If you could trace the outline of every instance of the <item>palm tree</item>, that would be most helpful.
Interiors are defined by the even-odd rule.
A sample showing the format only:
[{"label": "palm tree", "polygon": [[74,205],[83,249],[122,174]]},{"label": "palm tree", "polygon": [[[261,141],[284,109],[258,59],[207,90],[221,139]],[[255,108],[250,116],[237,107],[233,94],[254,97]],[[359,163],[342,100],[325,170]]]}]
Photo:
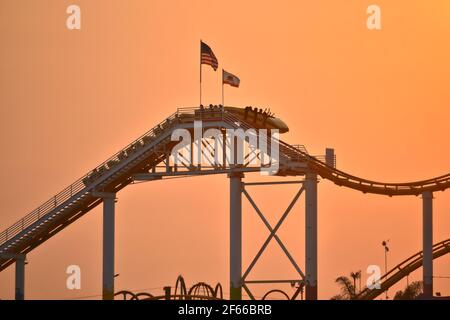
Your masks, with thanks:
[{"label": "palm tree", "polygon": [[355,286],[349,278],[345,276],[340,276],[334,281],[341,286],[341,293],[332,297],[331,299],[334,300],[351,300],[355,299],[357,295],[356,294]]},{"label": "palm tree", "polygon": [[418,298],[423,292],[423,285],[422,281],[417,281],[413,282],[407,286],[405,288],[403,291],[401,290],[396,293],[394,297],[394,300],[414,300]]},{"label": "palm tree", "polygon": [[[353,280],[353,286],[355,289],[355,294],[356,292],[356,281],[357,279],[361,279],[361,270],[360,270],[356,272],[351,272],[350,275]],[[361,291],[361,281],[360,283],[359,292]]]}]

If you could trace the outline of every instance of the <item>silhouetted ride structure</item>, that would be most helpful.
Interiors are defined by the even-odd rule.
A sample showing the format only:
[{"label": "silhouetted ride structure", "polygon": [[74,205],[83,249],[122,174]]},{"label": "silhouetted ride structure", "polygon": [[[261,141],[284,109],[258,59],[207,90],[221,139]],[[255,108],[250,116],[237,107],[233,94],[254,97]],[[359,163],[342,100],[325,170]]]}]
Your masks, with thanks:
[{"label": "silhouetted ride structure", "polygon": [[[203,282],[199,282],[195,284],[188,290],[184,279],[180,274],[176,281],[175,287],[173,292],[171,287],[169,286],[163,288],[165,293],[161,295],[154,295],[148,292],[143,292],[133,293],[132,291],[124,290],[119,291],[114,294],[115,300],[223,300],[223,291],[221,283],[217,283],[215,287]],[[274,293],[280,294],[286,300],[295,300],[298,294],[291,297],[285,292],[279,289],[273,289],[264,294],[261,299],[264,300]]]},{"label": "silhouetted ride structure", "polygon": [[[399,277],[423,265],[424,295],[432,298],[433,268],[432,259],[448,249],[448,242],[439,243],[447,249],[437,252],[433,251],[432,228],[433,194],[450,188],[450,174],[430,179],[407,183],[383,183],[360,178],[336,169],[336,160],[333,149],[327,148],[324,156],[311,156],[303,145],[291,145],[271,135],[276,131],[283,133],[289,130],[286,124],[272,114],[251,107],[239,108],[209,105],[209,107],[181,108],[159,124],[67,187],[0,234],[0,272],[15,262],[16,268],[16,299],[24,299],[25,255],[34,249],[103,202],[103,299],[114,299],[114,238],[116,193],[133,182],[163,180],[170,177],[227,174],[230,182],[230,299],[241,299],[243,288],[251,299],[256,299],[248,286],[259,284],[293,284],[297,291],[289,298],[296,298],[305,290],[306,300],[317,300],[317,186],[319,177],[329,180],[338,185],[363,192],[390,196],[423,196],[423,252],[419,260],[410,260],[402,273],[390,272],[383,277],[382,290],[396,282]],[[305,244],[304,273],[276,233],[303,192],[305,195]],[[299,185],[298,191],[276,225],[272,227],[250,194],[248,189],[258,186],[278,186],[282,184]],[[242,271],[242,195],[247,199],[270,233],[268,237],[246,270]],[[294,279],[248,279],[251,271],[272,240],[277,242],[299,275]],[[248,148],[242,162],[236,161],[238,146],[234,147],[236,136],[230,135],[231,130],[248,133],[244,139],[245,143],[255,138],[259,146],[277,146],[277,157],[272,157],[272,151]],[[245,175],[270,169],[274,163],[278,167],[271,177],[303,177],[299,180],[260,182],[243,182]],[[194,140],[178,149],[180,140],[172,141],[172,134],[176,129],[185,130],[194,136]],[[208,286],[202,285],[192,296],[212,295]],[[200,158],[205,157],[207,164],[195,163],[195,146],[200,148]],[[366,291],[362,291],[361,298],[373,298],[379,293]],[[216,154],[213,146],[220,146],[224,150],[221,155]],[[153,298],[145,295],[126,293],[135,298]],[[196,138],[197,129],[201,131],[201,138]],[[186,291],[180,292],[179,296],[186,296]],[[269,158],[269,163],[261,160]],[[209,132],[215,136],[204,135]],[[255,158],[261,162],[255,164]],[[218,156],[222,161],[216,162]],[[202,126],[198,129],[199,120]]]},{"label": "silhouetted ride structure", "polygon": [[172,287],[164,287],[165,294],[161,295],[153,295],[150,293],[145,292],[135,293],[125,290],[117,292],[114,296],[118,299],[122,298],[122,300],[223,300],[223,290],[221,285],[219,282],[214,288],[211,286],[203,282],[199,282],[195,284],[188,290],[186,286],[184,278],[181,275],[177,278],[173,294],[171,288]]}]

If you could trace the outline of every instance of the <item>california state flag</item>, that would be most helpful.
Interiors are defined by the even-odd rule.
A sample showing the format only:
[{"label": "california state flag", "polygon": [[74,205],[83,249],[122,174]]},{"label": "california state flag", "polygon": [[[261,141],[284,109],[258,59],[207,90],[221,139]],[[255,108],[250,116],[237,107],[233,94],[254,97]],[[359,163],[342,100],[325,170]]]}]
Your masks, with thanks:
[{"label": "california state flag", "polygon": [[239,87],[240,81],[240,79],[234,75],[224,70],[223,71],[223,84],[228,84],[234,87]]}]

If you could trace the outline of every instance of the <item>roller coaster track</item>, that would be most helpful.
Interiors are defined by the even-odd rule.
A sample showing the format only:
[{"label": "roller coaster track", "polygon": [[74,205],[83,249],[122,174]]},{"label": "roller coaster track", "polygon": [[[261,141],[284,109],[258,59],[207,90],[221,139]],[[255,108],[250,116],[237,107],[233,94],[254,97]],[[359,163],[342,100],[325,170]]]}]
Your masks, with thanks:
[{"label": "roller coaster track", "polygon": [[[293,150],[293,147],[281,141],[280,144],[284,147],[282,151],[286,153],[294,160],[306,161],[310,170],[316,173],[323,178],[332,181],[337,185],[346,187],[366,193],[378,194],[390,196],[413,195],[419,195],[427,191],[431,192],[440,191],[444,191],[450,187],[450,174],[443,175],[438,177],[426,180],[404,183],[390,183],[378,182],[357,177],[344,172],[330,166],[316,157],[311,156],[304,151],[300,150]],[[295,175],[295,171],[290,173]],[[290,150],[289,154],[285,151]]]},{"label": "roller coaster track", "polygon": [[[203,128],[235,129],[240,128],[245,130],[254,128],[248,122],[234,114],[221,108],[213,108],[207,111],[191,108],[183,108],[178,110],[169,117],[94,169],[54,196],[10,227],[0,233],[0,272],[14,262],[17,255],[26,254],[78,219],[98,205],[103,201],[101,193],[116,193],[134,181],[134,175],[151,171],[159,164],[166,160],[171,150],[178,141],[171,141],[171,133],[174,129],[181,128],[193,130],[194,120],[203,120]],[[418,195],[426,191],[442,191],[450,187],[450,174],[427,180],[409,183],[382,183],[359,178],[338,170],[331,164],[316,157],[309,155],[304,148],[288,144],[280,141],[279,146],[280,168],[277,174],[281,176],[292,176],[303,175],[309,172],[315,173],[323,178],[330,180],[336,184],[364,192],[391,196],[408,195]],[[208,171],[203,171],[190,167],[186,174],[192,175],[226,173],[233,171],[251,172],[259,169],[250,167],[232,168],[225,165],[220,168],[215,167]]]},{"label": "roller coaster track", "polygon": [[[407,276],[417,269],[421,267],[423,262],[423,255],[422,250],[402,262],[393,268],[388,272],[380,278],[380,289],[371,289],[367,287],[355,298],[361,300],[370,300],[374,299],[384,292],[403,278]],[[433,245],[433,259],[436,259],[446,254],[450,253],[450,238]]]}]

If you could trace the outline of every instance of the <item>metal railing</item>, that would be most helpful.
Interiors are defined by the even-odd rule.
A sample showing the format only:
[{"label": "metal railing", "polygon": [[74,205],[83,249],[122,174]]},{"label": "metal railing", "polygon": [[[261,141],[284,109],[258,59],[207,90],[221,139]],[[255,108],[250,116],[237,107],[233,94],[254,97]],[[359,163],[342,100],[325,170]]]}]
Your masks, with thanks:
[{"label": "metal railing", "polygon": [[109,169],[112,169],[112,165],[118,164],[123,158],[124,152],[128,150],[133,153],[138,145],[143,146],[165,130],[173,124],[194,119],[211,118],[212,114],[223,117],[223,110],[216,108],[212,109],[207,107],[200,112],[196,112],[200,108],[179,108],[174,113],[128,145],[86,174],[64,189],[9,227],[0,233],[0,247],[8,241],[33,224],[55,210],[60,205],[64,203],[84,189],[88,192],[93,189],[94,184],[85,184],[88,180],[93,178],[92,174],[96,172],[95,179],[99,179],[101,174],[106,174]]},{"label": "metal railing", "polygon": [[303,145],[298,144],[295,144],[291,146],[294,147],[296,149],[297,149],[306,154],[308,154],[308,152],[305,146]]}]

